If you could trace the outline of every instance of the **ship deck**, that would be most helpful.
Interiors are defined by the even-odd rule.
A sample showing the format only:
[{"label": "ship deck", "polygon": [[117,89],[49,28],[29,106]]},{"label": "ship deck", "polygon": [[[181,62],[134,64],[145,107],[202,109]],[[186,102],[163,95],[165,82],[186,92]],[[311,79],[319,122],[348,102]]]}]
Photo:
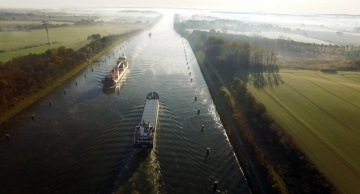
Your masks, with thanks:
[{"label": "ship deck", "polygon": [[145,123],[149,122],[151,126],[157,127],[156,126],[157,121],[157,117],[159,106],[159,101],[156,99],[147,99],[145,105],[143,113],[141,120],[141,122],[145,122]]}]

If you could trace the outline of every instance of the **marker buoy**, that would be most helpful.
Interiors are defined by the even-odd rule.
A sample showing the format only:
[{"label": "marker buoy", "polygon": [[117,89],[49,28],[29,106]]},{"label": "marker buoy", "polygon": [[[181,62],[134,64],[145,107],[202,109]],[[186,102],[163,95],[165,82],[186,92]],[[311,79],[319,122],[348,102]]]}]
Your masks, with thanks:
[{"label": "marker buoy", "polygon": [[49,101],[49,106],[52,107],[52,103],[53,102]]},{"label": "marker buoy", "polygon": [[64,89],[64,95],[66,95],[66,91]]},{"label": "marker buoy", "polygon": [[210,152],[210,148],[207,148],[207,156],[208,156]]},{"label": "marker buoy", "polygon": [[77,82],[75,80],[75,84],[77,87]]},{"label": "marker buoy", "polygon": [[191,79],[191,83],[193,81],[192,77]]},{"label": "marker buoy", "polygon": [[203,133],[204,127],[204,125],[203,124],[201,130]]},{"label": "marker buoy", "polygon": [[5,135],[7,140],[8,142],[10,139],[10,135],[8,134]]},{"label": "marker buoy", "polygon": [[217,188],[218,181],[215,181],[213,186],[214,192],[215,190],[216,192]]},{"label": "marker buoy", "polygon": [[84,76],[86,79],[86,74]]},{"label": "marker buoy", "polygon": [[34,115],[31,116],[31,117],[34,122]]},{"label": "marker buoy", "polygon": [[195,101],[197,101],[197,97],[195,95]]},{"label": "marker buoy", "polygon": [[200,109],[198,109],[198,116],[200,113]]}]

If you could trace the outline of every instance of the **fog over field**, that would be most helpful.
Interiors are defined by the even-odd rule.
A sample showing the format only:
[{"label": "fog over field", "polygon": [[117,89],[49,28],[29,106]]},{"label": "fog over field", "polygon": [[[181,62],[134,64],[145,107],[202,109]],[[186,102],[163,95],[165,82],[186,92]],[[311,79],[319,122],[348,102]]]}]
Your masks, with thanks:
[{"label": "fog over field", "polygon": [[[223,33],[223,28],[227,27],[227,33],[240,34],[251,36],[260,36],[272,39],[278,39],[276,38],[291,40],[308,43],[326,44],[347,45],[360,46],[360,16],[352,15],[332,15],[310,14],[280,14],[272,13],[250,12],[229,12],[207,11],[202,10],[197,13],[189,11],[181,17],[184,20],[207,21],[214,23],[218,22],[221,23],[217,30]],[[226,20],[230,22],[224,24],[221,20]],[[198,30],[209,30],[199,27]]]},{"label": "fog over field", "polygon": [[141,7],[152,8],[172,8],[181,9],[185,8],[196,9],[236,10],[237,11],[255,11],[279,13],[322,14],[359,14],[358,6],[360,8],[360,2],[356,0],[346,0],[342,1],[338,0],[320,0],[316,1],[308,0],[299,1],[281,0],[254,0],[250,1],[244,0],[225,0],[221,1],[215,0],[199,0],[195,1],[191,0],[173,1],[154,0],[150,1],[146,0],[123,0],[119,1],[109,0],[98,1],[78,0],[77,1],[67,0],[51,2],[44,0],[35,0],[30,3],[26,0],[18,0],[8,1],[2,0],[0,7],[7,8],[44,8],[48,9],[59,8],[92,8],[96,7],[107,8],[137,8]]},{"label": "fog over field", "polygon": [[[360,122],[358,118],[360,111],[360,0],[305,0],[296,2],[288,0],[198,0],[169,1],[159,0],[115,0],[92,1],[86,0],[49,2],[44,0],[0,0],[0,114],[0,182],[8,187],[0,187],[0,193],[54,193],[209,193],[340,193],[355,193],[360,190]],[[142,116],[147,92],[156,92],[161,95],[156,135],[151,136],[152,151],[136,149],[133,144],[139,139],[134,129],[139,122],[145,124]],[[108,80],[115,82],[110,89],[105,87]]]}]

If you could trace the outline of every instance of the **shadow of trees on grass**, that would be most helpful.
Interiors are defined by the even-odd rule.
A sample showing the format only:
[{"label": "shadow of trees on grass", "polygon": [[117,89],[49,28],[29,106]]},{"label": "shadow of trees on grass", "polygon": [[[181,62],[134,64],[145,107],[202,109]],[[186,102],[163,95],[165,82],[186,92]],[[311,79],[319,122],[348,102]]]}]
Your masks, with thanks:
[{"label": "shadow of trees on grass", "polygon": [[256,73],[250,73],[248,77],[248,83],[258,90],[261,90],[267,87],[277,87],[284,84],[285,83],[278,72],[258,72]]}]

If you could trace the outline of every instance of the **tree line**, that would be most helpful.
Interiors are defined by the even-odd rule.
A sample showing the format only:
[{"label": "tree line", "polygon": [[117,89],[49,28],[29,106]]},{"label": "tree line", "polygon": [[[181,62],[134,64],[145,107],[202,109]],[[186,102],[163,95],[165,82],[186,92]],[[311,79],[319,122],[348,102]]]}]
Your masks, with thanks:
[{"label": "tree line", "polygon": [[278,58],[278,53],[272,50],[263,49],[262,47],[252,46],[248,43],[244,41],[230,41],[218,36],[212,33],[200,31],[192,31],[194,32],[187,36],[190,44],[194,50],[196,55],[202,55],[214,64],[212,65],[217,69],[219,73],[228,77],[234,76],[235,73],[239,73],[243,80],[247,80],[249,74],[256,72],[278,72],[279,68],[277,64]]},{"label": "tree line", "polygon": [[[225,32],[229,29],[222,27],[222,33],[214,29],[220,28],[220,24],[224,26],[228,23],[234,22],[236,21],[223,21],[221,20],[213,22],[209,21],[199,21],[193,20],[181,21],[180,17],[176,14],[175,19],[175,25],[174,27],[178,33],[184,36],[189,36],[187,29],[200,29],[195,26],[201,26],[202,29],[212,29],[208,31],[215,36],[222,38],[227,41],[240,41],[248,43],[253,48],[260,48],[269,51],[273,51],[276,56],[280,55],[285,58],[301,60],[306,59],[313,59],[312,63],[316,63],[317,60],[322,60],[331,58],[335,60],[333,63],[329,63],[329,68],[335,68],[336,70],[355,71],[360,71],[360,47],[352,45],[345,45],[323,44],[310,43],[298,42],[281,37],[274,39],[258,36],[250,36],[235,34],[229,34]],[[270,56],[266,54],[256,54],[255,50],[252,62],[257,63],[260,58],[266,56],[261,60],[270,60]],[[239,21],[236,26],[246,27],[247,25]],[[344,62],[340,65],[334,62],[341,59]],[[262,28],[272,28],[272,26],[265,26]]]},{"label": "tree line", "polygon": [[1,95],[0,100],[0,113],[5,111],[16,104],[16,102],[42,89],[59,78],[63,75],[77,66],[85,62],[97,53],[114,42],[123,35],[112,35],[100,38],[99,35],[90,36],[96,38],[85,46],[76,51],[70,48],[61,47],[48,49],[45,53],[39,54],[31,53],[25,56],[16,57],[6,63],[0,62],[0,91]]},{"label": "tree line", "polygon": [[180,26],[183,30],[188,29],[201,29],[206,30],[213,29],[216,33],[216,29],[221,29],[222,33],[217,30],[217,35],[227,39],[234,39],[246,41],[251,45],[257,45],[263,48],[268,49],[275,49],[277,52],[293,54],[300,54],[305,52],[298,53],[306,50],[310,53],[325,54],[331,54],[342,55],[347,56],[354,59],[360,59],[360,47],[355,46],[350,44],[348,45],[323,44],[311,43],[298,42],[291,40],[287,39],[282,36],[276,39],[270,39],[265,37],[257,36],[250,36],[235,34],[227,34],[226,31],[228,30],[239,31],[233,28],[237,28],[241,31],[266,30],[290,32],[297,33],[302,35],[306,34],[306,31],[296,29],[298,30],[292,31],[291,29],[278,27],[271,24],[252,24],[239,21],[235,20],[215,19],[214,21],[202,20],[192,20],[180,21],[179,16],[178,17],[176,25],[178,29]]},{"label": "tree line", "polygon": [[[188,40],[194,52],[202,72],[211,76],[203,76],[208,83],[210,78],[212,82],[219,83],[219,88],[211,88],[210,91],[219,90],[224,96],[222,99],[232,113],[232,118],[243,140],[247,142],[245,145],[255,157],[255,163],[260,170],[261,168],[272,193],[285,193],[289,191],[296,193],[330,193],[335,191],[334,187],[322,176],[313,164],[309,161],[289,135],[285,134],[281,128],[266,111],[266,107],[262,104],[255,100],[251,93],[247,91],[247,85],[249,81],[249,75],[261,75],[257,79],[266,80],[263,75],[266,71],[276,75],[278,68],[276,64],[277,60],[277,53],[260,46],[261,44],[252,44],[247,41],[242,41],[236,38],[230,39],[222,34],[212,32],[193,31],[190,35],[183,29],[181,24],[175,25],[175,29]],[[238,153],[238,141],[228,130],[229,138],[240,161],[243,153]],[[257,193],[257,190],[246,162],[241,162],[246,168],[244,173],[251,177],[249,181]],[[219,103],[217,97],[212,94],[213,98],[221,117],[223,109],[219,107]]]}]

